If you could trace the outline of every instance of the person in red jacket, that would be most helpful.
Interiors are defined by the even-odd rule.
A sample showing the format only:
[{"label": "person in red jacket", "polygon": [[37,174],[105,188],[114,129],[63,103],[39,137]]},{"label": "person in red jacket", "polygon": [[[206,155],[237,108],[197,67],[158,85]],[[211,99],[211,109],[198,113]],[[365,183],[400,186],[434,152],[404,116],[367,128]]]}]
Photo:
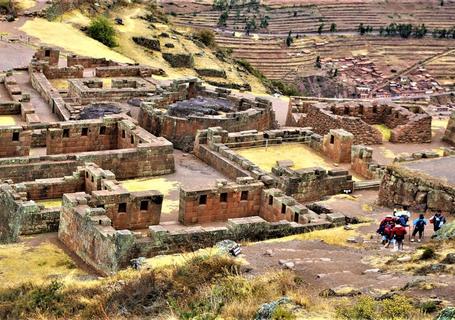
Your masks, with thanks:
[{"label": "person in red jacket", "polygon": [[403,226],[399,224],[396,224],[394,228],[392,230],[392,236],[394,239],[397,245],[398,250],[402,250],[403,248],[403,243],[405,236],[407,233],[406,228]]}]

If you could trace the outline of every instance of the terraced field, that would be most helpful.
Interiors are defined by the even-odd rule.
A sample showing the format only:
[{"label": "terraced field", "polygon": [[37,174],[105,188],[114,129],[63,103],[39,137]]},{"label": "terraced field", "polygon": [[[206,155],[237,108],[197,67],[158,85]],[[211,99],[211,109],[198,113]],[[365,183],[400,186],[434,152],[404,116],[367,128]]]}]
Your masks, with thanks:
[{"label": "terraced field", "polygon": [[[248,60],[252,65],[260,70],[271,79],[280,79],[291,80],[296,76],[304,74],[309,75],[318,74],[320,71],[314,67],[316,56],[324,57],[339,58],[361,55],[366,55],[375,63],[385,76],[392,76],[394,72],[407,68],[421,61],[443,52],[455,44],[454,40],[443,40],[430,38],[422,39],[407,39],[372,36],[307,36],[296,39],[290,47],[286,46],[283,39],[266,37],[257,39],[250,37],[237,37],[218,35],[216,39],[219,46],[232,49],[234,57]],[[455,73],[455,54],[450,54],[429,64],[428,69],[435,72],[436,78]],[[452,70],[447,74],[443,68]]]},{"label": "terraced field", "polygon": [[[377,29],[392,22],[419,24],[423,23],[431,29],[445,27],[445,28],[454,26],[455,2],[446,0],[442,7],[439,1],[412,1],[408,0],[404,1],[307,1],[262,1],[258,8],[254,7],[234,8],[230,10],[226,25],[226,30],[243,30],[245,25],[245,17],[251,18],[255,16],[259,27],[260,17],[269,16],[268,27],[257,30],[273,34],[286,34],[291,30],[295,33],[301,33],[316,32],[322,22],[325,26],[325,32],[329,29],[331,23],[336,23],[338,31],[345,32],[356,31],[360,23],[368,24]],[[164,6],[167,11],[175,14],[174,24],[201,27],[216,27],[221,12],[214,10],[209,2],[202,3],[198,1],[185,1],[178,3],[171,1],[164,1]]]}]

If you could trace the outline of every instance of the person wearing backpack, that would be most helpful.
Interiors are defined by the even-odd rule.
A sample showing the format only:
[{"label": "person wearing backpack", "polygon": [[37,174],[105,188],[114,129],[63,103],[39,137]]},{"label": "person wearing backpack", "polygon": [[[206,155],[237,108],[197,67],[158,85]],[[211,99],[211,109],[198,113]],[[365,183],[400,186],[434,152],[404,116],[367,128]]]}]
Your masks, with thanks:
[{"label": "person wearing backpack", "polygon": [[423,214],[420,214],[418,218],[413,221],[414,230],[413,228],[411,243],[415,241],[415,237],[417,234],[418,232],[419,236],[419,237],[417,241],[420,243],[424,233],[425,227],[427,224],[427,220],[425,219]]},{"label": "person wearing backpack", "polygon": [[392,236],[394,239],[397,245],[398,250],[402,250],[403,248],[403,243],[405,236],[407,233],[406,228],[403,226],[399,224],[396,224],[394,228],[392,230]]},{"label": "person wearing backpack", "polygon": [[434,232],[438,231],[446,222],[446,220],[444,216],[442,215],[441,210],[438,210],[436,214],[430,218],[430,223],[432,223],[434,228]]}]

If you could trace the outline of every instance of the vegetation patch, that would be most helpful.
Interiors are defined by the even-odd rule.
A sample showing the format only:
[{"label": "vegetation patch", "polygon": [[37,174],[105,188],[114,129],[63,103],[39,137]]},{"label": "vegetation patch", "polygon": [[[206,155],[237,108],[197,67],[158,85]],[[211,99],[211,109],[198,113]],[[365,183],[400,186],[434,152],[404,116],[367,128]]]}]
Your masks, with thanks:
[{"label": "vegetation patch", "polygon": [[106,17],[100,16],[91,22],[87,29],[87,34],[92,38],[100,42],[109,47],[113,47],[118,46],[115,37],[115,30],[111,21],[109,21]]}]

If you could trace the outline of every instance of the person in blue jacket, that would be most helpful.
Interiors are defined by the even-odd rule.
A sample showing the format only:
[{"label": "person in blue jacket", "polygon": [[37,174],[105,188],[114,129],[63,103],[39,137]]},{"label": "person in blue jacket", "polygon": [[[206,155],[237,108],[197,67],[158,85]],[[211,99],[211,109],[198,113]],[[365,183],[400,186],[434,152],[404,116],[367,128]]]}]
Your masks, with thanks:
[{"label": "person in blue jacket", "polygon": [[415,241],[415,237],[417,234],[418,232],[419,236],[419,237],[417,241],[420,243],[424,233],[425,227],[427,224],[428,223],[423,214],[421,214],[420,213],[419,218],[415,219],[413,222],[414,229],[412,233],[412,237],[411,242],[413,242]]}]

